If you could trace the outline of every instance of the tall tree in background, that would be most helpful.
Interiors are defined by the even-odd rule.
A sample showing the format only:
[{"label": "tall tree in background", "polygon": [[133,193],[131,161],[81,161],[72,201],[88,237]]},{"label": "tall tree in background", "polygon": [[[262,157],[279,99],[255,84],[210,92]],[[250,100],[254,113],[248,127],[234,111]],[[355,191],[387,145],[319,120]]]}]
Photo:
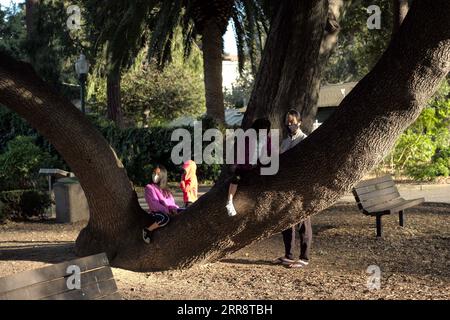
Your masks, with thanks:
[{"label": "tall tree in background", "polygon": [[280,3],[271,25],[260,68],[255,81],[255,89],[250,99],[243,123],[243,127],[248,128],[255,119],[268,116],[272,123],[274,128],[282,128],[282,115],[292,108],[296,109],[302,113],[305,125],[304,129],[308,132],[312,129],[324,63],[328,60],[329,55],[336,42],[339,25],[337,20],[343,5],[343,1],[325,1],[288,0]]},{"label": "tall tree in background", "polygon": [[250,57],[251,64],[256,68],[258,49],[262,52],[262,44],[263,34],[268,31],[266,14],[272,6],[265,5],[256,0],[230,0],[210,1],[186,0],[164,1],[139,1],[135,2],[123,1],[108,2],[105,6],[104,1],[88,0],[85,5],[90,13],[92,24],[98,26],[101,35],[98,42],[98,47],[105,49],[102,53],[106,58],[107,63],[108,95],[108,114],[111,119],[120,119],[121,106],[120,91],[120,77],[122,69],[133,60],[140,48],[147,44],[146,39],[150,33],[149,50],[149,59],[154,60],[162,67],[171,60],[171,55],[174,32],[181,26],[183,31],[186,57],[190,54],[192,46],[200,35],[203,54],[204,78],[207,115],[220,124],[224,122],[224,104],[222,82],[222,65],[223,37],[230,19],[234,20],[238,49],[239,67],[242,71],[246,56]]},{"label": "tall tree in background", "polygon": [[[181,25],[183,30],[186,56],[190,54],[192,45],[196,40],[196,36],[200,34],[203,53],[204,77],[207,115],[220,123],[224,123],[224,105],[222,87],[222,66],[223,36],[231,17],[236,18],[240,66],[241,70],[245,60],[243,56],[249,51],[251,60],[255,61],[255,50],[245,50],[242,46],[251,47],[261,38],[257,31],[263,32],[265,22],[261,7],[254,1],[237,1],[237,7],[234,0],[208,1],[186,0],[164,1],[139,1],[135,2],[123,1],[108,2],[105,6],[104,1],[90,0],[85,3],[90,14],[92,23],[98,26],[101,35],[98,42],[98,48],[103,48],[107,63],[108,93],[108,113],[110,118],[115,119],[120,118],[120,79],[121,71],[132,62],[137,53],[143,46],[147,45],[147,36],[152,35],[149,44],[149,58],[154,59],[162,67],[171,60],[171,55],[174,33]],[[247,14],[252,14],[251,31],[244,28]]]},{"label": "tall tree in background", "polygon": [[393,0],[393,13],[394,17],[393,28],[393,34],[395,34],[399,29],[408,12],[409,8],[409,1],[407,0]]},{"label": "tall tree in background", "polygon": [[25,44],[27,37],[26,30],[23,25],[24,16],[24,12],[16,6],[7,8],[0,8],[0,50],[8,53],[14,57],[18,59],[27,59],[27,53],[25,49]]},{"label": "tall tree in background", "polygon": [[[107,74],[107,115],[108,119],[114,121],[116,125],[122,128],[124,124],[123,119],[123,115],[121,97],[121,68],[111,65],[108,69]],[[106,62],[110,63],[109,58]]]},{"label": "tall tree in background", "polygon": [[74,86],[67,86],[66,84],[78,83],[74,69],[74,64],[80,53],[84,52],[89,56],[91,39],[87,39],[82,31],[72,32],[67,26],[68,16],[66,10],[68,4],[75,4],[77,0],[63,0],[59,1],[47,0],[29,0],[23,5],[13,6],[7,10],[8,16],[4,30],[0,30],[2,37],[0,47],[4,47],[16,57],[30,62],[36,70],[38,74],[48,81],[61,92],[68,95],[71,99],[79,96],[78,91],[73,90]]},{"label": "tall tree in background", "polygon": [[[337,43],[340,29],[339,21],[343,11],[344,11],[344,0],[329,0],[328,15],[324,35],[321,44],[319,53],[318,64],[315,69],[315,73],[312,76],[310,84],[305,87],[307,91],[309,87],[310,92],[304,96],[303,105],[295,106],[301,110],[302,120],[302,130],[308,134],[312,132],[318,108],[319,93],[324,72],[330,57]],[[347,6],[351,5],[351,1],[346,1]]]},{"label": "tall tree in background", "polygon": [[222,68],[223,36],[231,18],[234,22],[239,58],[239,68],[242,72],[247,55],[255,70],[257,52],[262,50],[262,36],[267,30],[267,22],[266,11],[260,1],[252,0],[228,0],[212,1],[188,0],[162,2],[161,8],[156,16],[156,24],[152,31],[152,39],[150,45],[150,57],[156,58],[159,64],[163,65],[170,60],[170,47],[175,28],[181,23],[185,39],[186,55],[189,55],[192,44],[196,42],[196,36],[200,36],[203,58],[206,103],[207,115],[218,123],[224,123],[224,101],[222,83]]},{"label": "tall tree in background", "polygon": [[339,34],[339,40],[329,59],[323,78],[323,83],[341,83],[354,81],[356,82],[363,78],[375,65],[388,45],[392,36],[393,12],[393,0],[379,0],[376,3],[381,9],[381,29],[369,29],[367,25],[367,20],[370,15],[365,9],[374,3],[372,0],[353,0],[351,1],[344,1],[344,8],[343,15],[340,22],[341,28]]},{"label": "tall tree in background", "polygon": [[[316,214],[334,203],[376,165],[392,147],[401,132],[417,118],[426,103],[450,70],[450,3],[446,0],[415,0],[409,13],[396,36],[374,69],[352,90],[329,120],[296,147],[280,156],[280,171],[275,176],[259,176],[256,171],[243,181],[236,196],[235,204],[240,214],[231,220],[224,210],[227,199],[227,183],[217,185],[166,227],[155,233],[152,244],[145,245],[140,237],[147,215],[141,208],[123,166],[105,140],[85,117],[37,76],[28,64],[20,63],[4,54],[0,54],[0,103],[14,110],[52,142],[79,178],[87,197],[90,209],[90,221],[77,238],[76,253],[82,256],[105,251],[114,266],[140,271],[187,267],[199,262],[214,261],[255,241],[281,231],[310,215]],[[322,35],[328,8],[317,0],[304,12],[289,10],[285,17],[305,15],[316,19]],[[284,34],[284,28],[272,29],[267,41],[269,47]],[[265,68],[264,64],[281,58],[274,53],[272,61],[263,59],[261,69]],[[304,39],[308,44],[317,40],[313,33]]]},{"label": "tall tree in background", "polygon": [[142,0],[133,2],[122,0],[104,2],[100,0],[89,0],[84,3],[90,23],[95,30],[94,33],[98,33],[98,37],[96,45],[96,50],[105,62],[101,67],[107,79],[107,115],[109,119],[114,121],[119,127],[124,127],[121,95],[121,79],[122,71],[130,66],[133,62],[139,51],[145,46],[148,18],[158,1],[146,1]]},{"label": "tall tree in background", "polygon": [[28,39],[31,39],[35,30],[36,18],[36,14],[40,0],[26,0],[25,4],[26,8],[26,27],[27,31]]},{"label": "tall tree in background", "polygon": [[203,55],[204,74],[206,105],[207,115],[218,123],[225,123],[224,110],[224,100],[222,84],[222,68],[223,36],[225,34],[228,22],[231,17],[234,4],[234,0],[205,1],[199,0],[191,0],[187,10],[191,12],[196,32],[201,35],[201,43]]}]

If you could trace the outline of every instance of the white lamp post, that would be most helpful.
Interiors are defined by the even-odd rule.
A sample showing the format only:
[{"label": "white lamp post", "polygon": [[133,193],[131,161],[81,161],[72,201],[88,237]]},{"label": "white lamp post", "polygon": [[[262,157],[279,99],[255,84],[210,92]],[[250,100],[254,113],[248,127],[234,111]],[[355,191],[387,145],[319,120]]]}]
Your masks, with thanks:
[{"label": "white lamp post", "polygon": [[79,58],[75,64],[75,70],[78,76],[80,84],[80,88],[81,108],[84,115],[85,112],[85,87],[89,70],[89,63],[84,54],[80,54]]}]

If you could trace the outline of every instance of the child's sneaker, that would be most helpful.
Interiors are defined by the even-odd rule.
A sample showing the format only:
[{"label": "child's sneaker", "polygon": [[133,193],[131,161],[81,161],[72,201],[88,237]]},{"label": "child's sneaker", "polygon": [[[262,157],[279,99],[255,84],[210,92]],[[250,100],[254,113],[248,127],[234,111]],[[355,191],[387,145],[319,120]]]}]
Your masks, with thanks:
[{"label": "child's sneaker", "polygon": [[227,212],[230,217],[237,215],[237,213],[232,202],[229,202],[226,206]]},{"label": "child's sneaker", "polygon": [[145,243],[150,244],[151,242],[151,231],[150,231],[146,228],[145,227],[142,231],[142,236]]}]

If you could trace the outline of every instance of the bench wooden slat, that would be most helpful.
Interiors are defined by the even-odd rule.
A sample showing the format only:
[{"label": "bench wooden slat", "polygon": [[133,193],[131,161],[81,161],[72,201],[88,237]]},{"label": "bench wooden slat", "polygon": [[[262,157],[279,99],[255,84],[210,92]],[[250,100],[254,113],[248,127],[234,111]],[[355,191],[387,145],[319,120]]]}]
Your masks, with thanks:
[{"label": "bench wooden slat", "polygon": [[404,199],[400,197],[396,197],[392,198],[388,195],[381,199],[382,201],[375,201],[367,203],[364,203],[364,209],[367,210],[374,210],[379,207],[384,207],[388,206],[392,204],[398,204],[403,202],[405,200]]},{"label": "bench wooden slat", "polygon": [[383,207],[379,209],[373,210],[375,209],[369,209],[372,213],[379,212],[384,212],[395,213],[406,209],[415,206],[424,202],[424,198],[420,198],[416,199],[408,200],[403,199],[403,202],[395,204],[391,204],[390,206]]},{"label": "bench wooden slat", "polygon": [[98,297],[102,297],[107,295],[112,294],[117,292],[117,287],[114,279],[109,279],[109,280],[92,283],[86,286],[82,286],[80,290],[72,290],[68,292],[44,298],[43,300],[90,300],[95,299]]},{"label": "bench wooden slat", "polygon": [[99,297],[94,300],[123,300],[121,296],[118,292],[117,292],[104,296]]},{"label": "bench wooden slat", "polygon": [[389,209],[403,204],[408,200],[406,200],[402,198],[398,198],[384,203],[380,203],[376,205],[365,209],[368,213],[378,213],[385,212],[391,210]]},{"label": "bench wooden slat", "polygon": [[108,265],[108,260],[105,253],[100,254],[78,259],[49,266],[38,269],[27,271],[17,274],[1,278],[0,279],[0,293],[11,291],[16,289],[59,278],[64,278],[67,274],[67,267],[71,265],[76,265],[80,267],[81,273],[91,269],[98,268]]},{"label": "bench wooden slat", "polygon": [[396,194],[392,193],[394,194],[390,194],[378,197],[378,198],[371,199],[360,202],[363,207],[365,209],[373,207],[373,206],[388,202],[394,201],[401,198],[399,194],[398,193]]},{"label": "bench wooden slat", "polygon": [[373,185],[390,181],[393,181],[392,176],[388,175],[385,175],[385,176],[377,178],[365,180],[358,183],[354,188],[358,189],[362,187]]},{"label": "bench wooden slat", "polygon": [[[36,300],[55,295],[70,291],[67,286],[67,282],[69,275],[65,277],[53,280],[32,285],[32,286],[23,287],[15,290],[0,294],[0,300]],[[95,282],[108,280],[114,278],[110,266],[107,267],[103,267],[99,269],[95,269],[84,272],[82,272],[80,276],[81,282],[81,288]]]},{"label": "bench wooden slat", "polygon": [[397,195],[397,197],[400,197],[400,195],[398,191],[395,187],[392,187],[388,188],[367,193],[360,195],[358,195],[360,202],[363,202],[367,200],[374,199],[378,198],[382,196],[393,194]]},{"label": "bench wooden slat", "polygon": [[410,208],[414,206],[418,205],[425,202],[425,198],[419,198],[415,199],[407,200],[408,202],[403,205],[399,206],[396,207],[391,209],[391,213],[399,212],[404,210],[405,209]]},{"label": "bench wooden slat", "polygon": [[385,182],[375,185],[371,185],[363,187],[357,188],[355,188],[356,191],[358,195],[360,195],[374,191],[396,186],[393,180],[390,181]]}]

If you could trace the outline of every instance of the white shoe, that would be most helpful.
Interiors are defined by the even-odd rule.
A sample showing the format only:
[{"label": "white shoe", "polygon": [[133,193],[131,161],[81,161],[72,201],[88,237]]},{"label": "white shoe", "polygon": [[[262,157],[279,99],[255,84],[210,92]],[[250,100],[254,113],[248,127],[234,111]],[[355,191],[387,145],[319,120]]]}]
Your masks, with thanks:
[{"label": "white shoe", "polygon": [[306,267],[309,263],[308,261],[302,260],[298,260],[298,261],[291,264],[287,265],[288,268],[302,268]]},{"label": "white shoe", "polygon": [[151,232],[147,229],[145,227],[142,231],[142,236],[145,243],[150,244],[151,242]]},{"label": "white shoe", "polygon": [[230,217],[237,215],[237,213],[232,202],[229,202],[226,206],[227,212]]}]

